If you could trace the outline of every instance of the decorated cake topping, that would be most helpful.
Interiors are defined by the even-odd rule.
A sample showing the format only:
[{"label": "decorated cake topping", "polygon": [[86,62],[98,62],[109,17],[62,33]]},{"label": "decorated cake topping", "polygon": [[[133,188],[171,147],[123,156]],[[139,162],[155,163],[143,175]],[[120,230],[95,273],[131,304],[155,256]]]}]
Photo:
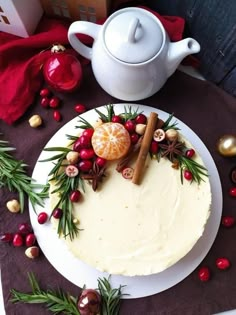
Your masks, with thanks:
[{"label": "decorated cake topping", "polygon": [[61,215],[58,219],[58,235],[68,236],[72,239],[77,236],[79,229],[79,220],[74,217],[73,208],[73,204],[80,201],[82,198],[75,198],[76,194],[83,194],[86,199],[86,192],[84,186],[84,181],[90,183],[94,191],[106,188],[100,186],[104,178],[108,181],[112,173],[106,174],[106,168],[115,163],[114,171],[120,172],[124,179],[130,179],[133,184],[142,184],[142,177],[145,171],[144,167],[146,158],[149,155],[158,161],[162,158],[167,158],[170,162],[170,166],[179,171],[182,184],[184,178],[189,181],[199,184],[207,174],[205,167],[194,160],[195,151],[191,148],[186,147],[185,143],[181,139],[176,122],[172,122],[172,115],[165,121],[161,120],[156,113],[151,113],[148,118],[141,112],[131,107],[124,108],[124,113],[117,115],[114,111],[113,105],[106,105],[107,115],[96,109],[98,116],[98,121],[94,124],[87,121],[82,117],[79,118],[79,125],[75,127],[83,131],[77,136],[71,135],[67,135],[70,142],[67,147],[61,147],[45,148],[45,151],[57,152],[55,155],[43,161],[53,161],[54,165],[49,174],[49,179],[53,184],[54,188],[51,194],[57,194],[58,200],[52,211],[60,209]]}]

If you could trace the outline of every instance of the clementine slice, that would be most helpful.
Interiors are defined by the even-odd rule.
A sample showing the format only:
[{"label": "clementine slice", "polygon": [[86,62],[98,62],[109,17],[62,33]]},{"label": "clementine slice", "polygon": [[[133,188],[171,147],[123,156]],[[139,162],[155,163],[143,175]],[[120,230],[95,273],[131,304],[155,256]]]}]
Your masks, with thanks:
[{"label": "clementine slice", "polygon": [[95,129],[91,140],[93,148],[97,156],[101,157],[107,160],[113,160],[118,159],[124,156],[128,152],[131,143],[130,136],[128,132],[122,124],[118,123],[109,122],[103,124],[99,126]]}]

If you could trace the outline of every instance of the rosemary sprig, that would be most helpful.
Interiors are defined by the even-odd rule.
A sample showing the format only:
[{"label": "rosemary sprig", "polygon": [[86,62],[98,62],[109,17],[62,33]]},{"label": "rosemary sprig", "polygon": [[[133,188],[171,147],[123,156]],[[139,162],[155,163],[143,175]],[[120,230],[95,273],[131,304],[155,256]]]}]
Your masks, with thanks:
[{"label": "rosemary sprig", "polygon": [[63,213],[62,217],[59,220],[57,231],[59,235],[69,236],[71,240],[76,237],[79,231],[78,226],[74,223],[73,208],[73,204],[70,199],[69,196],[72,191],[78,189],[78,187],[83,187],[83,182],[80,176],[72,177],[68,177],[62,170],[68,165],[65,161],[67,153],[71,151],[71,149],[66,147],[52,147],[48,148],[45,148],[44,151],[57,152],[61,152],[49,158],[39,161],[42,162],[55,161],[54,166],[51,170],[48,175],[50,180],[55,182],[56,189],[50,193],[57,193],[59,197],[59,201],[58,202],[52,211],[56,208],[62,209]]},{"label": "rosemary sprig", "polygon": [[177,121],[171,122],[171,121],[173,118],[173,114],[170,114],[168,118],[164,123],[162,127],[163,130],[166,131],[169,129],[173,129],[178,130],[180,129],[177,127],[178,122],[177,124]]},{"label": "rosemary sprig", "polygon": [[112,117],[115,113],[114,112],[114,108],[112,104],[109,104],[105,106],[106,110],[107,110],[107,114],[103,114],[102,112],[97,109],[95,109],[95,110],[99,116],[100,119],[104,122],[110,122],[112,121]]},{"label": "rosemary sprig", "polygon": [[192,173],[192,181],[196,181],[199,185],[201,181],[204,181],[203,176],[209,177],[208,176],[207,169],[202,165],[198,163],[192,159],[186,157],[182,155],[180,155],[176,158],[179,162],[180,170],[181,182],[183,185],[183,173],[186,169]]},{"label": "rosemary sprig", "polygon": [[[31,203],[34,210],[36,205],[43,206],[44,202],[43,199],[47,197],[48,193],[49,185],[42,185],[34,183],[34,180],[29,176],[27,174],[25,168],[28,166],[22,160],[17,160],[9,153],[16,150],[15,148],[9,146],[8,142],[0,139],[0,187],[6,187],[10,192],[18,192],[21,211],[21,214],[24,210],[24,205],[26,195]],[[43,190],[40,192],[36,192],[36,190],[41,189]]]},{"label": "rosemary sprig", "polygon": [[[78,299],[64,292],[60,288],[56,291],[50,290],[46,290],[41,289],[33,273],[28,273],[28,276],[32,292],[30,293],[26,293],[13,289],[11,291],[12,297],[11,301],[15,303],[42,304],[46,304],[46,307],[54,314],[58,314],[62,312],[67,315],[81,315],[77,307],[77,301]],[[104,279],[98,278],[98,288],[101,298],[101,315],[118,315],[119,313],[121,299],[123,295],[122,290],[123,286],[120,285],[119,288],[112,288],[110,284],[109,279],[103,278]]]},{"label": "rosemary sprig", "polygon": [[137,107],[135,111],[132,106],[129,106],[124,108],[124,113],[122,114],[121,115],[125,122],[128,120],[132,120],[136,118],[138,115],[142,113],[142,111],[141,113]]},{"label": "rosemary sprig", "polygon": [[122,290],[123,286],[120,285],[119,288],[112,289],[111,284],[110,286],[109,277],[108,280],[105,278],[101,279],[100,277],[98,280],[98,289],[100,294],[102,298],[102,307],[101,314],[104,315],[117,315],[119,314],[120,306],[120,302],[123,295]]},{"label": "rosemary sprig", "polygon": [[58,314],[62,312],[67,315],[81,315],[77,308],[76,303],[76,299],[68,294],[63,293],[62,290],[53,291],[49,290],[45,291],[41,289],[33,273],[28,273],[28,277],[30,282],[32,293],[25,293],[12,289],[11,291],[13,298],[10,300],[14,303],[20,302],[24,303],[33,304],[46,304],[46,307],[54,314]]}]

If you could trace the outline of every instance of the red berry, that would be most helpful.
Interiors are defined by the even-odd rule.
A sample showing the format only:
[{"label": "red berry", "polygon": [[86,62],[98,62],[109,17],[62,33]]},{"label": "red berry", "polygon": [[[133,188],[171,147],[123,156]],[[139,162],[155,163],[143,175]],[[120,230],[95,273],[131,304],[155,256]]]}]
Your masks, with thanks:
[{"label": "red berry", "polygon": [[76,177],[78,175],[79,171],[79,170],[76,166],[71,164],[72,165],[68,165],[65,170],[65,172],[68,177]]},{"label": "red berry", "polygon": [[31,233],[32,231],[32,227],[27,223],[22,223],[20,224],[19,224],[18,228],[18,232],[25,235]]},{"label": "red berry", "polygon": [[35,244],[36,240],[36,238],[34,234],[33,233],[29,233],[31,234],[26,235],[25,242],[26,246],[29,247],[33,246]]},{"label": "red berry", "polygon": [[187,156],[185,157],[192,158],[195,154],[195,150],[194,149],[190,149],[188,150],[187,150],[185,154]]},{"label": "red berry", "polygon": [[54,120],[59,121],[57,122],[61,121],[62,117],[60,112],[58,110],[54,110],[53,115]]},{"label": "red berry", "polygon": [[124,126],[129,133],[133,133],[135,130],[136,125],[134,121],[132,120],[127,120],[124,125]]},{"label": "red berry", "polygon": [[107,161],[106,159],[99,157],[97,157],[95,161],[95,162],[98,166],[102,168],[103,167],[104,167]]},{"label": "red berry", "polygon": [[88,160],[82,160],[80,161],[78,167],[79,165],[79,170],[81,170],[83,172],[89,172],[92,168],[93,164],[92,161]]},{"label": "red berry", "polygon": [[81,149],[80,151],[80,155],[81,159],[85,160],[90,159],[92,159],[95,155],[95,153],[93,149],[91,148],[87,148],[89,149]]},{"label": "red berry", "polygon": [[91,146],[91,138],[87,136],[83,135],[82,135],[79,137],[80,149],[85,148],[90,148]]},{"label": "red berry", "polygon": [[80,200],[81,196],[81,192],[79,190],[75,190],[71,192],[70,197],[71,202],[78,202]]},{"label": "red berry", "polygon": [[79,137],[74,143],[73,146],[73,151],[79,152],[81,148],[81,142]]},{"label": "red berry", "polygon": [[49,101],[48,97],[43,97],[40,102],[41,106],[45,108],[47,108],[49,105],[50,99]]},{"label": "red berry", "polygon": [[86,107],[84,105],[80,104],[76,104],[74,108],[77,113],[80,114],[84,113],[86,111]]},{"label": "red berry", "polygon": [[217,258],[216,260],[216,264],[217,268],[221,270],[225,270],[229,268],[231,264],[230,265],[230,261],[227,258],[223,257],[221,258]]},{"label": "red berry", "polygon": [[192,174],[189,170],[185,170],[184,173],[184,178],[189,181],[191,181],[193,179],[193,175]]},{"label": "red berry", "polygon": [[60,208],[55,208],[53,211],[52,216],[56,219],[60,219],[62,217],[63,213],[62,209]]},{"label": "red berry", "polygon": [[50,95],[50,90],[47,88],[43,88],[42,90],[41,88],[40,95],[40,96],[45,97]]},{"label": "red berry", "polygon": [[147,117],[143,114],[139,114],[135,119],[136,124],[146,124],[147,122]]},{"label": "red berry", "polygon": [[235,223],[235,218],[232,216],[223,216],[221,222],[221,224],[225,227],[232,227]]},{"label": "red berry", "polygon": [[48,218],[48,216],[46,212],[42,212],[41,213],[40,212],[38,216],[37,220],[38,218],[38,223],[41,224],[47,223],[46,222]]},{"label": "red berry", "polygon": [[81,136],[84,136],[91,139],[94,132],[94,129],[93,128],[89,128],[87,129],[86,129],[83,131]]},{"label": "red berry", "polygon": [[17,234],[14,234],[12,243],[13,243],[14,246],[17,247],[23,246],[24,242],[23,236],[19,233],[15,233]]},{"label": "red berry", "polygon": [[139,135],[136,133],[134,133],[130,135],[131,142],[132,144],[136,144],[137,143],[139,139]]},{"label": "red berry", "polygon": [[122,176],[126,179],[132,179],[134,173],[134,169],[130,167],[127,167],[123,169],[122,172]]},{"label": "red berry", "polygon": [[236,197],[236,187],[231,187],[233,188],[230,188],[229,192],[230,196],[235,197]]},{"label": "red berry", "polygon": [[210,278],[210,269],[208,267],[204,266],[200,268],[198,272],[198,276],[201,281],[203,282],[207,282]]},{"label": "red berry", "polygon": [[159,151],[158,150],[159,146],[157,142],[153,140],[151,143],[150,148],[150,153],[155,154]]},{"label": "red berry", "polygon": [[51,98],[49,102],[49,106],[52,108],[57,108],[58,107],[60,103],[60,99],[57,97],[55,96]]},{"label": "red berry", "polygon": [[230,177],[232,182],[235,184],[236,184],[236,167],[233,167],[233,168],[230,173]]},{"label": "red berry", "polygon": [[13,238],[13,234],[11,233],[5,233],[0,235],[0,240],[3,242],[9,243],[12,242]]},{"label": "red berry", "polygon": [[113,117],[112,115],[112,120],[111,121],[115,123],[122,123],[122,118],[118,115],[114,115]]}]

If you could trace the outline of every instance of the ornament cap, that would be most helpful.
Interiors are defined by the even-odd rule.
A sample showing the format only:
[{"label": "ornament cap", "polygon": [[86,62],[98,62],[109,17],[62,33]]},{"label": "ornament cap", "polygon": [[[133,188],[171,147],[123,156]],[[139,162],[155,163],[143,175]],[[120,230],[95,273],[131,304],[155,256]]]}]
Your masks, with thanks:
[{"label": "ornament cap", "polygon": [[52,49],[51,47],[51,52],[54,53],[64,52],[66,49],[63,45],[59,44],[53,44]]}]

